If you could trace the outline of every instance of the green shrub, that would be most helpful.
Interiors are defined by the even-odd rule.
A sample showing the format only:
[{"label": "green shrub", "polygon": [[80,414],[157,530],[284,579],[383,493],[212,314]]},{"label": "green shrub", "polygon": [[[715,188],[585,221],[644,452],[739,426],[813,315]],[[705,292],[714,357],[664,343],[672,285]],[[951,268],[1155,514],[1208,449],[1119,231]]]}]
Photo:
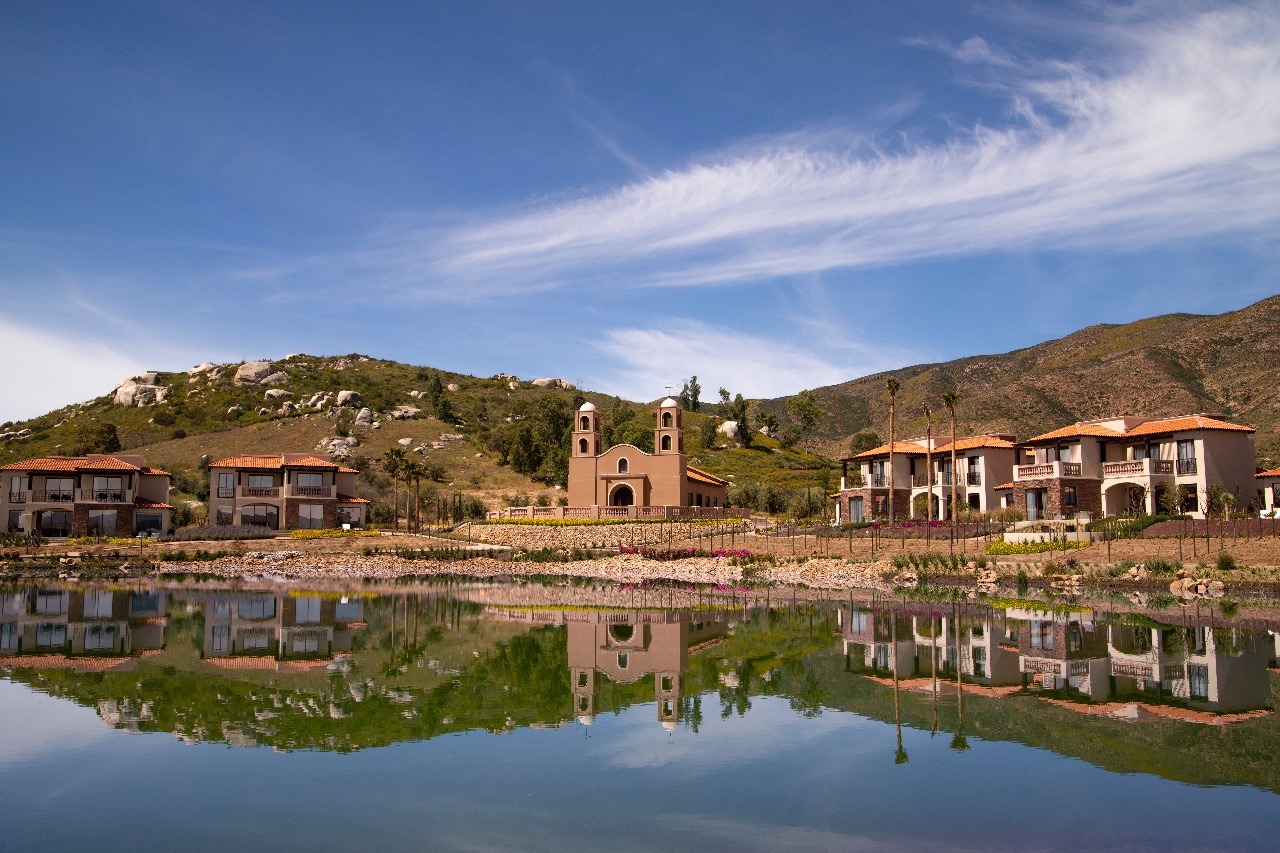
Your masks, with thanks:
[{"label": "green shrub", "polygon": [[1223,552],[1218,555],[1216,562],[1216,570],[1225,572],[1234,570],[1238,568],[1237,562],[1233,555]]},{"label": "green shrub", "polygon": [[986,554],[991,556],[1014,555],[1027,555],[1075,549],[1088,546],[1089,542],[1065,542],[1061,541],[1018,543],[1010,543],[1002,541],[993,541],[987,544]]}]

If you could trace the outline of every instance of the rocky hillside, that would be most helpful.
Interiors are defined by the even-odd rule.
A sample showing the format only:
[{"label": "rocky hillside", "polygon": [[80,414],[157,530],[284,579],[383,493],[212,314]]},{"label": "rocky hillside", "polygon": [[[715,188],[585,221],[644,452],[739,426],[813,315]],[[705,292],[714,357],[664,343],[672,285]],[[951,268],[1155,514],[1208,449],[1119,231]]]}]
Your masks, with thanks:
[{"label": "rocky hillside", "polygon": [[[950,389],[960,392],[959,429],[963,432],[1004,432],[1026,438],[1078,420],[1121,414],[1164,416],[1202,412],[1224,413],[1233,421],[1257,427],[1258,464],[1270,467],[1280,462],[1280,295],[1237,311],[1214,316],[1170,314],[1122,325],[1098,324],[1055,340],[1005,354],[975,356],[944,363],[918,365],[814,390],[820,404],[828,413],[816,426],[812,446],[833,457],[847,455],[853,434],[872,429],[882,438],[887,435],[888,403],[885,380],[892,376],[901,382],[897,410],[900,435],[923,435],[925,428],[922,403],[933,405],[936,430],[946,416],[939,396]],[[785,420],[785,398],[760,402],[759,408],[772,411]]]},{"label": "rocky hillside", "polygon": [[[128,378],[102,397],[52,412],[26,422],[0,425],[0,464],[28,457],[122,450],[144,454],[150,463],[175,472],[183,494],[201,497],[201,460],[245,453],[316,451],[363,470],[361,495],[375,500],[391,492],[375,463],[389,449],[397,446],[425,465],[436,488],[470,492],[496,507],[515,495],[556,502],[563,484],[573,407],[588,399],[600,406],[609,443],[652,444],[652,407],[579,390],[556,378],[525,380],[506,374],[482,378],[355,355],[328,357],[292,355],[280,360],[221,365],[203,364],[179,373],[149,372]],[[721,475],[787,488],[824,487],[831,475],[828,460],[799,451],[782,451],[766,437],[755,450],[740,450],[720,434],[703,429],[709,415],[691,413],[686,422],[691,461]]]}]

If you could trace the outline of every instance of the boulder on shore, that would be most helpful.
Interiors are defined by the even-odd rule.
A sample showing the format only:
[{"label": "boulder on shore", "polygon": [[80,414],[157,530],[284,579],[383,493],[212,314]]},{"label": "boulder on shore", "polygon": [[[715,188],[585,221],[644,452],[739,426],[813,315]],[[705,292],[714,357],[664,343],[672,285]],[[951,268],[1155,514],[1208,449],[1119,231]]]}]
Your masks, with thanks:
[{"label": "boulder on shore", "polygon": [[265,378],[273,373],[274,369],[270,361],[251,361],[243,364],[237,369],[234,378],[235,384],[258,384]]}]

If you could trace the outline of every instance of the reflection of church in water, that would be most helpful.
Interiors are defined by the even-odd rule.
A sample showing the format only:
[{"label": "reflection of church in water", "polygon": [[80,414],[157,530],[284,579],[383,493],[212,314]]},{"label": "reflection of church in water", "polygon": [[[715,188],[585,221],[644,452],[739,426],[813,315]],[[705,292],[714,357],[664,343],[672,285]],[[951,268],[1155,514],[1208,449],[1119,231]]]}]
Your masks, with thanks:
[{"label": "reflection of church in water", "polygon": [[590,725],[595,718],[597,692],[603,685],[600,676],[618,684],[630,684],[652,674],[659,721],[668,730],[674,730],[678,722],[684,675],[691,649],[723,637],[727,629],[727,616],[721,613],[657,612],[592,612],[588,613],[566,613],[568,660],[575,715],[583,725]]}]

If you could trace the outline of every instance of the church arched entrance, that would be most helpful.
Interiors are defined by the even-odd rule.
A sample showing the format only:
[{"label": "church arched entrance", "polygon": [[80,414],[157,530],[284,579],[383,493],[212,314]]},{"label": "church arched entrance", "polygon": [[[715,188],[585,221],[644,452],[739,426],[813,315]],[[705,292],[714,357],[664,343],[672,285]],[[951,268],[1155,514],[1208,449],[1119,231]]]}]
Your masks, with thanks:
[{"label": "church arched entrance", "polygon": [[628,507],[635,505],[635,495],[633,490],[630,485],[623,484],[616,487],[610,497],[610,505],[617,507]]}]

